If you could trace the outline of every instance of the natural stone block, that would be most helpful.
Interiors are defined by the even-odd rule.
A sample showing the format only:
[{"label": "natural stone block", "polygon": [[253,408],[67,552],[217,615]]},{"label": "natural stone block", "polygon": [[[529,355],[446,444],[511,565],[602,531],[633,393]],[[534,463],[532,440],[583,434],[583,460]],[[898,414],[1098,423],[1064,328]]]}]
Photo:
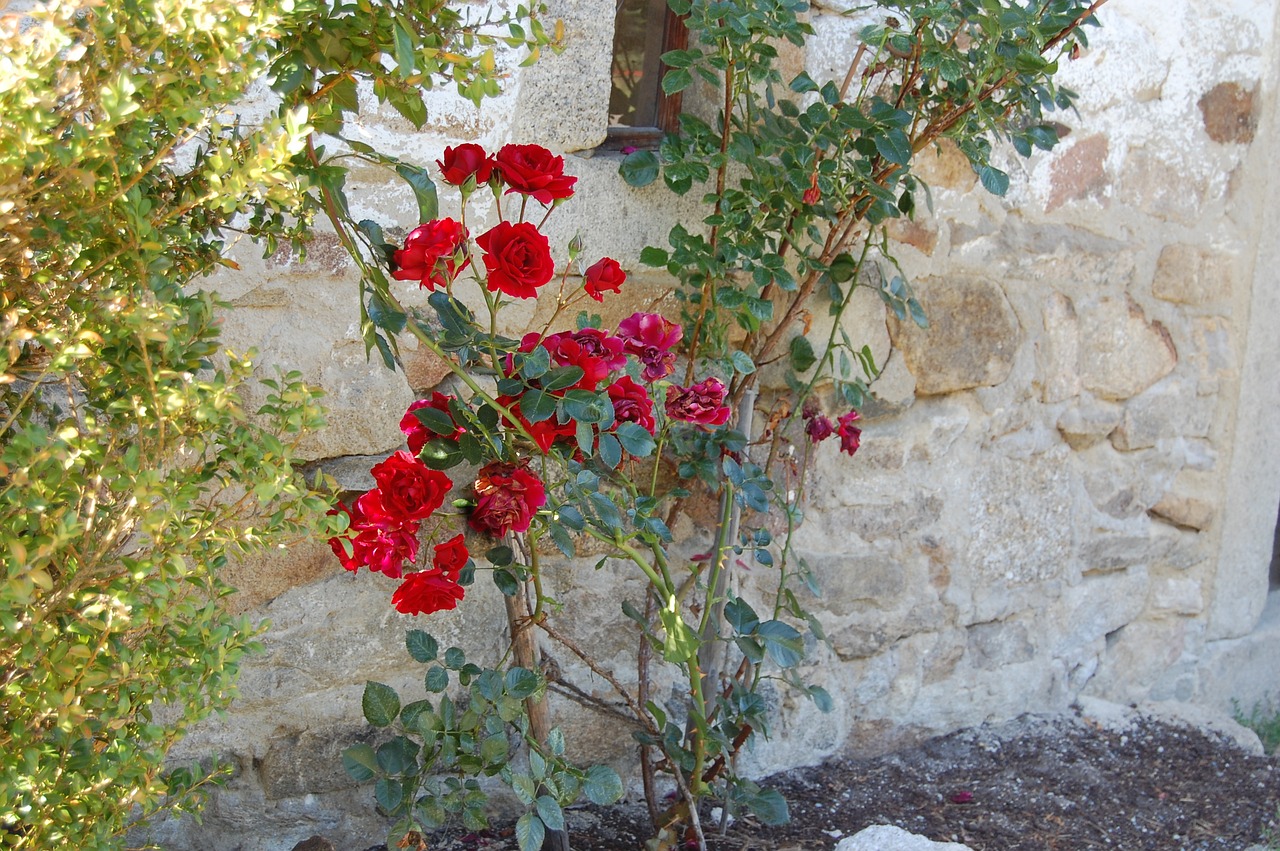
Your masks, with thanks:
[{"label": "natural stone block", "polygon": [[1170,373],[1177,364],[1178,356],[1171,335],[1160,321],[1148,321],[1141,307],[1128,296],[1121,298],[1103,298],[1081,313],[1081,378],[1084,388],[1105,399],[1121,400],[1133,397]]},{"label": "natural stone block", "polygon": [[1095,134],[1079,139],[1053,160],[1050,172],[1050,191],[1046,206],[1046,212],[1051,212],[1065,203],[1097,195],[1109,185],[1105,169],[1105,163],[1109,149],[1109,140],[1105,135]]},{"label": "natural stone block", "polygon": [[237,591],[228,601],[228,608],[237,614],[245,612],[271,600],[293,587],[309,583],[341,571],[340,564],[324,540],[301,540],[284,549],[272,550],[242,561],[229,563],[222,573],[222,578]]},{"label": "natural stone block", "polygon": [[267,798],[273,800],[354,788],[357,784],[348,777],[342,766],[342,750],[358,742],[368,742],[368,725],[359,724],[357,728],[347,727],[316,729],[283,733],[273,738],[269,749],[257,765]]},{"label": "natural stone block", "polygon": [[1151,515],[1180,527],[1202,531],[1209,528],[1216,513],[1214,505],[1205,500],[1176,493],[1168,493],[1148,509]]},{"label": "natural stone block", "polygon": [[913,163],[913,171],[931,186],[966,192],[974,187],[978,177],[968,159],[955,143],[949,139],[942,139],[938,144],[919,153]]},{"label": "natural stone block", "polygon": [[1001,287],[990,280],[973,278],[919,280],[916,285],[916,293],[930,322],[929,329],[920,329],[910,321],[902,322],[891,316],[888,324],[893,344],[903,353],[907,367],[916,378],[916,394],[921,395],[943,394],[976,387],[998,385],[1009,376],[1020,339],[1018,320]]},{"label": "natural stone block", "polygon": [[1203,584],[1197,579],[1186,577],[1160,579],[1153,583],[1151,594],[1151,607],[1153,611],[1186,616],[1192,616],[1201,613],[1204,608]]},{"label": "natural stone block", "polygon": [[923,836],[911,833],[897,826],[885,825],[876,825],[862,830],[853,836],[842,839],[836,846],[835,851],[971,851],[969,846],[951,842],[935,842]]},{"label": "natural stone block", "polygon": [[997,621],[970,625],[967,630],[968,654],[973,665],[984,670],[994,670],[1004,666],[1030,661],[1035,655],[1035,648],[1031,641],[1029,632],[1025,624],[1017,621]]},{"label": "natural stone block", "polygon": [[890,238],[898,242],[910,245],[926,255],[932,255],[937,244],[938,238],[937,226],[931,221],[904,218],[890,219],[886,226],[886,230]]},{"label": "natural stone block", "polygon": [[1231,81],[1217,84],[1202,96],[1198,102],[1206,132],[1213,141],[1222,144],[1247,144],[1253,141],[1257,125],[1256,85],[1247,89],[1237,82]]},{"label": "natural stone block", "polygon": [[1080,342],[1079,320],[1072,300],[1062,293],[1053,292],[1048,297],[1042,310],[1042,316],[1045,333],[1037,345],[1041,371],[1042,399],[1045,403],[1051,404],[1074,398],[1082,390],[1079,372]]},{"label": "natural stone block", "polygon": [[1169,302],[1199,306],[1229,300],[1233,289],[1234,271],[1231,257],[1221,252],[1184,244],[1172,244],[1164,247],[1159,256],[1151,290],[1156,297]]},{"label": "natural stone block", "polygon": [[1079,451],[1099,443],[1115,430],[1122,418],[1123,411],[1119,406],[1086,398],[1078,406],[1067,409],[1058,419],[1056,426],[1062,437],[1071,448]]},{"label": "natural stone block", "polygon": [[1210,400],[1198,397],[1181,383],[1171,379],[1130,400],[1125,406],[1123,418],[1111,437],[1111,443],[1117,450],[1132,451],[1156,446],[1159,441],[1180,438],[1208,436],[1213,414]]}]

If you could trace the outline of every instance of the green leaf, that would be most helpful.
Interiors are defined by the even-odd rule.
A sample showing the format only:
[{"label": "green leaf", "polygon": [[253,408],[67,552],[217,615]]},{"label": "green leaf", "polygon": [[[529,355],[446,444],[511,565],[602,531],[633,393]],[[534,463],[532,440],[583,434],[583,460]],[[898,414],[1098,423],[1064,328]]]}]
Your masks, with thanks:
[{"label": "green leaf", "polygon": [[790,819],[787,803],[781,794],[775,789],[762,789],[756,794],[749,797],[746,804],[759,820],[768,825],[779,825],[786,824]]},{"label": "green leaf", "polygon": [[905,165],[909,163],[912,153],[910,141],[902,130],[895,128],[887,130],[883,135],[875,136],[875,144],[877,152],[886,160],[894,164]]},{"label": "green leaf", "polygon": [[398,695],[394,689],[386,685],[368,680],[362,698],[362,708],[364,716],[369,723],[376,727],[385,727],[391,724],[399,714],[400,708],[400,701]]},{"label": "green leaf", "polygon": [[737,597],[726,602],[724,609],[724,614],[727,621],[739,634],[749,634],[754,632],[760,623],[757,613],[743,598]]},{"label": "green leaf", "polygon": [[425,170],[403,163],[396,165],[396,173],[407,182],[413,191],[419,207],[420,222],[424,223],[438,218],[438,199],[435,185]]},{"label": "green leaf", "polygon": [[348,747],[342,751],[342,761],[345,769],[350,777],[357,782],[365,782],[377,775],[377,764],[375,752],[371,746],[362,743]]},{"label": "green leaf", "polygon": [[681,91],[689,86],[692,82],[692,73],[687,69],[672,69],[667,72],[662,79],[662,88],[664,93],[668,95],[674,94]]},{"label": "green leaf", "polygon": [[436,435],[451,437],[457,431],[457,426],[451,416],[445,412],[432,407],[423,407],[413,411],[414,417]]},{"label": "green leaf", "polygon": [[540,795],[535,802],[538,815],[547,828],[553,831],[565,831],[565,826],[563,813],[558,803],[551,797],[547,795]]},{"label": "green leaf", "polygon": [[757,634],[764,642],[768,655],[779,667],[788,668],[798,664],[804,659],[804,645],[802,636],[795,628],[781,621],[771,620],[760,624]]},{"label": "green leaf", "polygon": [[448,687],[449,681],[449,675],[446,669],[438,665],[433,665],[427,672],[425,676],[425,687],[427,691],[434,693],[442,692]]},{"label": "green leaf", "polygon": [[522,395],[520,401],[520,411],[531,424],[547,420],[555,414],[558,402],[557,398],[546,392],[531,388]]},{"label": "green leaf", "polygon": [[819,87],[815,81],[805,72],[802,72],[794,78],[789,85],[789,88],[796,93],[803,93],[817,91]]},{"label": "green leaf", "polygon": [[520,851],[540,851],[545,837],[545,829],[541,820],[533,812],[526,812],[516,823],[515,832]]},{"label": "green leaf", "polygon": [[823,688],[816,685],[812,685],[807,688],[807,694],[813,700],[815,705],[821,712],[826,713],[833,711],[834,707],[834,703],[829,693]]},{"label": "green leaf", "polygon": [[736,349],[730,353],[730,359],[736,371],[741,374],[750,374],[756,372],[756,365],[750,356],[744,352]]},{"label": "green leaf", "polygon": [[655,439],[645,428],[634,422],[623,422],[618,425],[615,431],[618,440],[625,451],[635,457],[649,457],[656,447]]},{"label": "green leaf", "polygon": [[649,150],[639,150],[626,155],[619,165],[619,173],[627,184],[634,187],[642,187],[653,183],[659,175],[660,171],[659,161],[655,153]]},{"label": "green leaf", "polygon": [[621,779],[615,771],[607,766],[598,765],[590,767],[587,771],[584,779],[583,792],[592,803],[603,806],[611,804],[621,799],[624,791]]},{"label": "green leaf", "polygon": [[486,737],[481,743],[481,758],[488,765],[495,765],[506,764],[509,752],[509,745],[505,734],[496,734]]},{"label": "green leaf", "polygon": [[382,294],[374,290],[370,296],[368,307],[368,315],[373,324],[393,334],[399,334],[406,326],[406,315]]},{"label": "green leaf", "polygon": [[496,566],[507,566],[512,564],[514,560],[514,554],[512,548],[506,545],[500,545],[492,548],[485,553],[485,559],[490,563]]},{"label": "green leaf", "polygon": [[584,375],[583,368],[569,365],[555,368],[547,371],[541,383],[542,389],[548,392],[552,392],[571,387],[581,381]]},{"label": "green leaf", "polygon": [[546,373],[550,367],[550,353],[544,346],[538,345],[525,355],[521,364],[520,373],[526,379],[537,379]]},{"label": "green leaf", "polygon": [[806,337],[798,336],[792,338],[789,348],[791,368],[797,373],[803,373],[812,367],[817,361],[817,357],[812,345]]},{"label": "green leaf", "polygon": [[1008,191],[1010,180],[1006,173],[990,165],[982,165],[977,168],[979,178],[984,188],[989,192],[997,196],[1004,196]]},{"label": "green leaf", "polygon": [[669,256],[665,250],[655,247],[649,246],[642,249],[640,256],[640,262],[648,266],[655,267],[663,267],[667,265]]},{"label": "green leaf", "polygon": [[414,69],[414,61],[413,38],[401,21],[397,20],[393,23],[394,50],[398,73],[402,79],[407,79],[413,75]]},{"label": "green leaf", "polygon": [[444,657],[445,666],[452,670],[459,670],[466,664],[465,653],[461,648],[455,646],[446,650]]},{"label": "green leaf", "polygon": [[390,815],[395,815],[403,802],[403,796],[404,792],[402,784],[396,780],[384,777],[378,779],[375,785],[375,798],[379,805]]},{"label": "green leaf", "polygon": [[697,654],[698,644],[697,634],[685,623],[680,611],[678,598],[673,595],[665,606],[658,612],[664,628],[665,635],[663,647],[663,656],[667,661],[675,663],[687,662]]},{"label": "green leaf", "polygon": [[417,767],[417,757],[419,750],[419,746],[410,740],[402,736],[398,736],[377,748],[377,762],[380,769],[387,774],[401,775],[412,773]]},{"label": "green leaf", "polygon": [[596,449],[602,463],[611,469],[616,469],[622,461],[622,449],[619,440],[612,434],[605,433],[598,436]]},{"label": "green leaf", "polygon": [[429,634],[422,630],[412,629],[406,633],[406,645],[409,653],[414,660],[421,663],[431,662],[436,658],[438,651],[438,642]]},{"label": "green leaf", "polygon": [[505,674],[506,689],[508,694],[521,699],[530,697],[539,691],[542,684],[541,677],[533,671],[519,667],[513,667]]}]

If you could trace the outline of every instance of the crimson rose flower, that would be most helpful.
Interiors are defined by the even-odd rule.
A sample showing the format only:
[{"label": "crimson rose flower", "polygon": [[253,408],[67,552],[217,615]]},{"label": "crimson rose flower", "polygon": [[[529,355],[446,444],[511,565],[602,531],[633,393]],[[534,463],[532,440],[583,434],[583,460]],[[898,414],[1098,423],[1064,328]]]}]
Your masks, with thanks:
[{"label": "crimson rose flower", "polygon": [[452,413],[449,408],[449,402],[456,397],[433,391],[432,398],[417,400],[411,404],[400,422],[400,429],[406,436],[410,452],[415,456],[419,455],[426,442],[439,437],[456,440],[466,431],[463,427],[456,424],[453,434],[441,435],[426,426],[413,412],[425,408],[430,408],[441,412],[452,418]]},{"label": "crimson rose flower", "polygon": [[[350,508],[341,503],[329,514],[346,513],[350,519],[347,535],[330,538],[329,545],[345,569],[356,573],[360,565],[393,578],[400,578],[404,561],[415,561],[418,552],[417,521],[399,523],[384,510],[379,490],[371,490],[360,496]],[[341,541],[345,537],[351,544],[352,552],[348,557]]]},{"label": "crimson rose flower", "polygon": [[509,188],[507,194],[514,192],[531,196],[544,205],[550,205],[554,200],[568,198],[573,194],[573,186],[577,178],[563,174],[564,162],[562,157],[553,155],[547,148],[533,144],[527,145],[507,144],[500,149],[495,158],[495,164]]},{"label": "crimson rose flower", "polygon": [[453,483],[443,472],[432,470],[408,452],[400,450],[372,468],[371,473],[377,483],[382,507],[388,516],[402,522],[425,519],[441,506],[445,497]]},{"label": "crimson rose flower", "polygon": [[491,292],[500,291],[516,298],[532,298],[537,296],[537,289],[551,280],[555,270],[547,238],[537,230],[535,225],[525,222],[517,223],[501,222],[475,240],[484,252],[483,260],[488,272],[487,287]]},{"label": "crimson rose flower", "polygon": [[655,433],[656,425],[653,415],[653,403],[643,385],[638,384],[629,376],[624,375],[607,388],[607,392],[613,404],[616,423],[635,422],[645,429],[651,434]]},{"label": "crimson rose flower", "polygon": [[469,178],[474,177],[477,184],[488,183],[494,165],[493,161],[479,144],[465,143],[454,147],[446,147],[442,159],[436,161],[446,182],[455,186],[463,186]]},{"label": "crimson rose flower", "polygon": [[651,382],[665,377],[674,371],[675,354],[671,349],[682,340],[682,328],[659,314],[636,313],[619,323],[617,335],[624,341],[625,351],[636,356],[644,366],[642,377]]},{"label": "crimson rose flower", "polygon": [[688,388],[673,384],[668,390],[665,407],[667,415],[673,419],[708,426],[718,426],[728,422],[731,410],[723,404],[726,393],[725,385],[714,377],[710,377]]},{"label": "crimson rose flower", "polygon": [[532,352],[539,344],[547,349],[555,366],[577,366],[583,370],[583,376],[575,386],[580,389],[594,390],[612,371],[626,368],[626,359],[623,341],[596,328],[585,328],[578,331],[557,333],[541,339],[535,331],[521,339],[520,352]]},{"label": "crimson rose flower", "polygon": [[455,609],[458,602],[464,598],[465,590],[439,570],[428,570],[409,574],[392,596],[392,602],[397,611],[406,614],[430,614],[438,611]]},{"label": "crimson rose flower", "polygon": [[449,217],[424,223],[410,232],[406,239],[404,248],[393,253],[393,261],[396,268],[391,274],[395,280],[418,281],[421,287],[433,290],[437,287],[446,287],[471,261],[465,257],[458,263],[458,253],[464,250],[467,232],[463,225]]},{"label": "crimson rose flower", "polygon": [[478,472],[475,487],[478,499],[468,523],[477,531],[499,538],[510,531],[526,532],[534,515],[546,502],[545,489],[541,480],[525,468],[513,464],[496,462],[487,465]]},{"label": "crimson rose flower", "polygon": [[805,431],[813,443],[817,443],[824,440],[835,432],[835,428],[830,420],[824,415],[818,414],[809,419],[805,426]]},{"label": "crimson rose flower", "polygon": [[458,534],[453,538],[441,544],[435,545],[433,557],[433,567],[441,572],[447,577],[456,581],[460,572],[465,566],[469,559],[469,553],[462,534]]},{"label": "crimson rose flower", "polygon": [[838,425],[836,430],[841,440],[840,450],[852,456],[856,453],[860,445],[861,429],[854,426],[854,422],[860,419],[859,413],[854,409],[838,418]]},{"label": "crimson rose flower", "polygon": [[599,302],[603,302],[603,291],[620,292],[620,287],[627,277],[616,260],[606,257],[589,267],[586,271],[584,281],[584,289],[590,297]]}]

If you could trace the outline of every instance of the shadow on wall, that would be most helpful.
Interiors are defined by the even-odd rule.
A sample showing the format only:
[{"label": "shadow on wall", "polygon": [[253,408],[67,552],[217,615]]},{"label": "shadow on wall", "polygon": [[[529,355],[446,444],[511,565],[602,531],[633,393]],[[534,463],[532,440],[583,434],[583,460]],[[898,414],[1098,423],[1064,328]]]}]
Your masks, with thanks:
[{"label": "shadow on wall", "polygon": [[1280,515],[1277,519],[1277,524],[1273,546],[1273,553],[1270,565],[1269,578],[1269,590],[1274,591],[1280,588]]}]

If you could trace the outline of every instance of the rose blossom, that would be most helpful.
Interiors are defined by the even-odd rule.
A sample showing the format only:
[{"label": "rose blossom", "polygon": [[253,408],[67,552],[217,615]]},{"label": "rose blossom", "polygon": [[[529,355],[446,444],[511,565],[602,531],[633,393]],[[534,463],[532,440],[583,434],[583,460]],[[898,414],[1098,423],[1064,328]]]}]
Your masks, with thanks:
[{"label": "rose blossom", "polygon": [[[575,423],[571,421],[563,424],[558,423],[555,415],[533,424],[528,420],[520,409],[520,400],[518,396],[501,395],[496,398],[496,402],[511,411],[515,419],[534,441],[542,453],[546,454],[558,439],[574,437],[576,429]],[[503,417],[509,427],[516,428],[516,423],[509,418]]]},{"label": "rose blossom", "polygon": [[674,371],[675,354],[671,349],[682,340],[682,328],[659,314],[636,313],[623,320],[618,327],[617,336],[624,341],[625,351],[636,356],[644,366],[642,377],[651,382],[665,377]]},{"label": "rose blossom", "polygon": [[548,149],[538,145],[507,144],[500,149],[495,158],[495,164],[509,188],[507,192],[529,195],[544,205],[550,205],[554,200],[568,198],[573,194],[573,187],[577,177],[563,175],[564,161],[562,157],[553,155]]},{"label": "rose blossom", "polygon": [[860,420],[860,414],[854,409],[838,418],[837,432],[841,440],[840,450],[852,456],[856,453],[860,445],[861,428],[854,427],[853,422]]},{"label": "rose blossom", "polygon": [[393,279],[407,281],[418,281],[421,287],[433,290],[437,287],[445,287],[470,263],[469,258],[465,258],[458,264],[456,255],[465,248],[467,232],[461,223],[449,218],[426,222],[412,230],[406,238],[404,248],[393,253],[393,263],[397,267],[392,273]]},{"label": "rose blossom", "polygon": [[396,610],[404,614],[430,614],[438,611],[455,609],[458,602],[463,599],[465,592],[463,588],[440,571],[432,569],[409,574],[397,590],[393,593],[392,602]]},{"label": "rose blossom", "polygon": [[413,412],[425,408],[430,408],[444,413],[452,419],[452,413],[449,408],[449,401],[455,398],[435,390],[430,399],[417,400],[410,405],[400,422],[400,429],[405,435],[411,453],[416,456],[420,454],[427,441],[440,437],[456,440],[466,431],[462,426],[457,426],[451,435],[440,435],[426,426]]},{"label": "rose blossom", "polygon": [[[384,510],[379,490],[371,490],[360,496],[350,508],[341,503],[329,514],[346,513],[350,519],[347,535],[330,538],[329,545],[346,570],[356,572],[361,565],[392,578],[400,578],[404,561],[415,561],[418,552],[417,521],[399,523]],[[347,555],[340,539],[345,537],[351,544],[352,554]]]},{"label": "rose blossom", "polygon": [[808,421],[805,426],[805,431],[813,443],[817,443],[829,437],[835,432],[835,428],[829,418],[819,413],[808,419]]},{"label": "rose blossom", "polygon": [[478,499],[468,523],[477,531],[499,538],[510,531],[521,532],[527,531],[534,515],[546,502],[545,489],[541,480],[524,467],[494,461],[479,470],[474,484]]},{"label": "rose blossom", "polygon": [[616,423],[635,422],[651,434],[655,433],[656,425],[653,415],[653,403],[643,385],[638,384],[629,376],[624,375],[606,389],[613,404]]},{"label": "rose blossom", "polygon": [[584,287],[587,294],[593,299],[599,302],[603,302],[603,292],[608,291],[618,293],[627,276],[615,259],[605,257],[586,269],[584,280]]},{"label": "rose blossom", "polygon": [[491,292],[500,291],[516,298],[536,298],[538,288],[550,281],[555,271],[547,239],[533,224],[525,222],[518,223],[500,222],[493,228],[478,237],[476,241],[484,252],[483,260],[488,272],[487,287]]},{"label": "rose blossom", "polygon": [[441,572],[447,577],[456,581],[460,572],[465,566],[470,558],[462,533],[445,542],[434,546],[433,567]]},{"label": "rose blossom", "polygon": [[714,377],[710,377],[688,388],[673,384],[668,390],[665,407],[667,415],[673,419],[708,426],[722,425],[728,421],[731,410],[723,404],[726,392],[724,384]]},{"label": "rose blossom", "polygon": [[555,366],[576,366],[582,369],[584,374],[574,387],[593,390],[613,371],[625,368],[626,362],[624,341],[595,328],[585,328],[578,331],[557,333],[541,339],[535,331],[521,339],[520,352],[531,352],[540,345],[546,348]]},{"label": "rose blossom", "polygon": [[425,519],[441,506],[445,497],[453,483],[443,472],[429,468],[414,456],[403,450],[399,450],[372,468],[370,472],[377,483],[382,506],[387,515],[401,522]]},{"label": "rose blossom", "polygon": [[493,161],[480,145],[472,143],[465,143],[454,147],[445,147],[442,159],[436,161],[446,182],[455,186],[463,186],[469,178],[474,177],[477,184],[488,183],[494,165]]}]

